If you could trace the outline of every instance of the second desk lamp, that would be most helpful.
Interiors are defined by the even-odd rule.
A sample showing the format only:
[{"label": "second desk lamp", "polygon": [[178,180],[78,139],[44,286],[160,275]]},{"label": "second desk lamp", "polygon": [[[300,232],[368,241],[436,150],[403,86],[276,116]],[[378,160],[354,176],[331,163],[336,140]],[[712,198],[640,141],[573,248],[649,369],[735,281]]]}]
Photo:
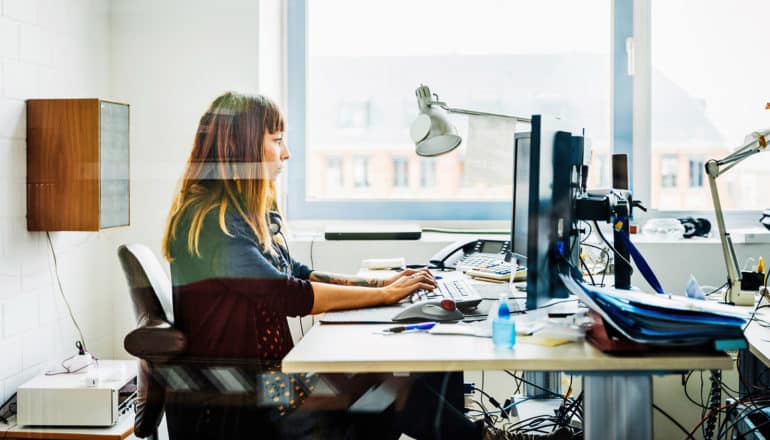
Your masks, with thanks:
[{"label": "second desk lamp", "polygon": [[709,177],[709,182],[722,249],[727,271],[727,301],[739,305],[754,305],[754,292],[741,291],[741,279],[738,262],[730,235],[726,230],[724,219],[716,182],[717,178],[742,161],[755,154],[766,151],[770,137],[770,129],[752,133],[748,137],[748,141],[734,152],[719,160],[713,159],[706,162],[705,167],[706,173]]}]

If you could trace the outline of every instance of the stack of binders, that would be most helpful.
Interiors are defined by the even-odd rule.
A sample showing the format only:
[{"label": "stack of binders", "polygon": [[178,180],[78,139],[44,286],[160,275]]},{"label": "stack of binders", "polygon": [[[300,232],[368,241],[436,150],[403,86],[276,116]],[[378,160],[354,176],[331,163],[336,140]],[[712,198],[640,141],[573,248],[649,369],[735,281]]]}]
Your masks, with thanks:
[{"label": "stack of binders", "polygon": [[610,289],[591,286],[580,283],[569,277],[562,276],[565,285],[600,318],[599,329],[607,333],[589,332],[589,340],[605,351],[634,351],[656,347],[688,347],[699,348],[708,347],[720,350],[746,348],[743,332],[743,327],[751,316],[750,311],[722,304],[679,296],[652,294],[635,291]]}]

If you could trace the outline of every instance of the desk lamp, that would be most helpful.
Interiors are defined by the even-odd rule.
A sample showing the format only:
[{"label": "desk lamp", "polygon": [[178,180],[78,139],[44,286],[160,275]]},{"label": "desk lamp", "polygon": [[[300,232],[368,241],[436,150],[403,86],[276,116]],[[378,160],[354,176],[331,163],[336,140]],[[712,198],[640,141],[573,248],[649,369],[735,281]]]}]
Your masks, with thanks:
[{"label": "desk lamp", "polygon": [[754,292],[742,292],[740,284],[739,266],[730,235],[726,230],[719,196],[716,184],[716,179],[742,161],[755,154],[766,150],[770,139],[770,129],[759,132],[754,132],[747,137],[748,141],[742,146],[721,160],[710,159],[705,165],[706,172],[709,177],[709,182],[721,244],[727,270],[728,279],[727,284],[728,301],[738,305],[754,305]]},{"label": "desk lamp", "polygon": [[421,84],[415,91],[420,113],[412,124],[410,130],[410,135],[416,147],[416,153],[421,156],[430,157],[441,155],[450,152],[460,145],[462,141],[455,128],[447,119],[446,114],[453,113],[477,116],[485,116],[516,120],[518,122],[530,123],[531,119],[521,117],[475,111],[448,107],[446,103],[440,101],[437,94],[431,94],[429,87]]}]

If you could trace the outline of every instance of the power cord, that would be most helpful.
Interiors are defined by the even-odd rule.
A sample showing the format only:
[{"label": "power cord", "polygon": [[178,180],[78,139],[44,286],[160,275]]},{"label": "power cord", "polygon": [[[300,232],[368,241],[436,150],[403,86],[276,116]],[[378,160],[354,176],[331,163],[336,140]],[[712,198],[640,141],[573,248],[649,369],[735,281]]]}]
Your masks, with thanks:
[{"label": "power cord", "polygon": [[597,221],[593,221],[596,231],[602,240],[614,253],[614,255],[618,257],[629,266],[632,274],[634,269],[630,261],[620,254],[617,250],[607,239],[604,235],[599,226]]},{"label": "power cord", "polygon": [[657,410],[661,414],[671,421],[675,425],[684,433],[687,439],[695,440],[693,436],[686,429],[682,424],[675,419],[669,414],[653,403],[652,405],[653,409]]},{"label": "power cord", "polygon": [[75,318],[70,305],[64,293],[61,281],[58,267],[58,263],[55,251],[53,246],[51,237],[49,231],[46,231],[46,235],[48,244],[53,258],[56,278],[60,294],[65,303],[70,317],[78,333],[80,339],[78,342],[82,344],[83,350],[85,350],[86,346],[85,339],[79,326]]}]

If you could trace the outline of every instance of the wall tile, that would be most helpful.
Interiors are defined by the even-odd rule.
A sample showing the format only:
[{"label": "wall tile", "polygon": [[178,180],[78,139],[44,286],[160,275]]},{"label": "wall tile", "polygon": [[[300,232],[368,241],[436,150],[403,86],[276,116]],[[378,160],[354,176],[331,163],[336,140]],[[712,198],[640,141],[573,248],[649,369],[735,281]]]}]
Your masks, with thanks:
[{"label": "wall tile", "polygon": [[39,26],[26,24],[22,24],[20,29],[19,40],[19,58],[23,61],[39,64],[50,64],[52,52],[51,49],[51,42],[52,38],[48,32]]},{"label": "wall tile", "polygon": [[37,295],[28,295],[22,294],[5,301],[3,305],[3,334],[6,338],[21,334],[36,328],[39,324],[39,307]]},{"label": "wall tile", "polygon": [[20,265],[17,260],[8,258],[0,258],[0,301],[14,297],[20,294],[21,290],[21,274]]},{"label": "wall tile", "polygon": [[[0,178],[4,179],[7,183],[20,183],[24,182],[26,173],[26,145],[23,141],[17,140],[4,140],[0,139]],[[24,212],[9,212],[9,214],[24,214]]]},{"label": "wall tile", "polygon": [[37,22],[38,10],[38,0],[3,0],[3,16],[27,23],[35,24]]},{"label": "wall tile", "polygon": [[[77,334],[56,288],[44,234],[26,231],[26,117],[24,100],[35,97],[58,98],[84,96],[108,96],[110,81],[110,2],[103,0],[0,0],[0,388],[4,396],[14,392],[20,383],[75,352],[74,344]],[[99,349],[104,357],[111,357],[113,340],[111,311],[112,297],[105,297],[104,290],[113,289],[105,274],[94,275],[98,262],[115,256],[111,246],[108,254],[99,241],[102,234],[64,232],[54,234],[64,288],[89,343]]]},{"label": "wall tile", "polygon": [[37,292],[39,304],[39,309],[40,325],[46,325],[56,323],[58,317],[57,313],[60,302],[58,290],[52,285],[47,288],[42,289]]},{"label": "wall tile", "polygon": [[0,17],[0,57],[16,59],[19,55],[19,29],[20,27],[18,23],[10,19],[4,17]]},{"label": "wall tile", "polygon": [[26,369],[36,365],[40,365],[47,361],[47,356],[52,353],[54,345],[53,343],[54,331],[53,327],[43,327],[24,335],[24,341],[22,353],[22,368]]},{"label": "wall tile", "polygon": [[0,381],[18,373],[22,367],[22,345],[21,340],[17,339],[9,340],[0,341],[0,350],[3,354],[3,360],[0,364]]},{"label": "wall tile", "polygon": [[[26,139],[26,108],[24,100],[14,99],[9,99],[0,97],[0,138],[4,138],[17,139],[21,140]],[[0,73],[0,90],[2,90],[2,73]]]},{"label": "wall tile", "polygon": [[37,96],[39,89],[39,72],[37,67],[32,64],[9,60],[6,60],[3,65],[3,96],[17,99],[24,100]]}]

